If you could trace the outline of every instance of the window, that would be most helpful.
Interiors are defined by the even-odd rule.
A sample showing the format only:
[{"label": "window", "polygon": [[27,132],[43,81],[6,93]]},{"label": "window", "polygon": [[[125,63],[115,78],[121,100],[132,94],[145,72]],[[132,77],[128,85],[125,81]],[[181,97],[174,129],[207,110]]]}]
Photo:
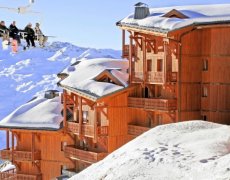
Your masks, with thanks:
[{"label": "window", "polygon": [[163,70],[163,60],[161,59],[157,59],[157,70],[158,72],[162,72]]},{"label": "window", "polygon": [[208,89],[205,85],[202,89],[202,97],[208,97]]},{"label": "window", "polygon": [[153,60],[149,59],[147,61],[147,71],[150,72],[152,71],[152,61]]},{"label": "window", "polygon": [[203,61],[203,71],[208,71],[208,60],[206,59],[204,60]]},{"label": "window", "polygon": [[83,111],[83,123],[88,123],[88,111]]}]

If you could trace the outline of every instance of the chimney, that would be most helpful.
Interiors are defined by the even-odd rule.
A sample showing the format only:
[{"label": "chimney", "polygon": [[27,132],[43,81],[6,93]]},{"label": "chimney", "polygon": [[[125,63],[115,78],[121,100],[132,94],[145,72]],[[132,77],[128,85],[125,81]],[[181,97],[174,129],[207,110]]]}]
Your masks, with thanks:
[{"label": "chimney", "polygon": [[148,5],[144,3],[140,2],[134,5],[135,7],[134,19],[143,19],[145,18],[150,14]]}]

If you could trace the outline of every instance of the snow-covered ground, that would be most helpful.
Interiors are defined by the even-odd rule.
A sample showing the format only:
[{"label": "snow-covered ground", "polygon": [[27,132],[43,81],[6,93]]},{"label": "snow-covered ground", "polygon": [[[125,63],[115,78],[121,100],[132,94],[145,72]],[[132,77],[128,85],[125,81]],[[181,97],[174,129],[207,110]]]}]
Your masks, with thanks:
[{"label": "snow-covered ground", "polygon": [[[44,48],[32,48],[23,52],[22,49],[16,54],[11,53],[11,49],[6,50],[2,50],[2,43],[0,39],[0,88],[1,86],[0,95],[0,121],[6,116],[23,104],[29,101],[35,96],[39,95],[46,90],[53,89],[58,89],[56,84],[58,80],[56,74],[60,72],[68,66],[73,63],[77,60],[85,60],[93,58],[121,58],[121,51],[109,49],[102,49],[84,48],[73,45],[69,43],[61,42],[54,42],[48,45]],[[0,149],[3,148],[5,143],[4,132],[0,131]]]},{"label": "snow-covered ground", "polygon": [[159,126],[150,130],[122,147],[111,154],[103,160],[91,166],[77,175],[70,179],[99,180],[135,180],[206,180],[230,180],[230,127],[225,125],[216,124],[202,121],[191,121],[189,122],[184,122]]}]

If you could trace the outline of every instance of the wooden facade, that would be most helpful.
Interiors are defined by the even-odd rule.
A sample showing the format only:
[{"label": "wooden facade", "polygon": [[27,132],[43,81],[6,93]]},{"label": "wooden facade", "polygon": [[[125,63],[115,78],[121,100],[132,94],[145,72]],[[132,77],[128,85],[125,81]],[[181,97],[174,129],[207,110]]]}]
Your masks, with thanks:
[{"label": "wooden facade", "polygon": [[6,179],[10,178],[14,179],[39,180],[44,179],[46,180],[54,178],[60,175],[64,166],[69,169],[72,169],[75,164],[65,157],[64,148],[63,146],[65,142],[70,144],[73,140],[68,136],[63,136],[63,131],[46,131],[14,129],[8,129],[6,135],[7,133],[7,142],[6,149],[0,151],[1,159],[11,161],[15,166],[17,168],[8,172],[0,173],[0,176],[2,176],[2,179]]},{"label": "wooden facade", "polygon": [[151,119],[155,119],[159,122],[164,121],[163,123],[185,121],[190,120],[201,119],[218,123],[230,124],[230,72],[230,51],[229,49],[230,39],[229,35],[230,29],[227,25],[214,25],[192,26],[164,34],[149,32],[133,28],[130,28],[121,26],[124,37],[128,31],[130,41],[128,45],[123,41],[123,57],[129,59],[129,68],[130,84],[137,84],[136,89],[128,96],[129,101],[128,106],[132,108],[137,108],[159,114],[158,118],[153,115]]}]

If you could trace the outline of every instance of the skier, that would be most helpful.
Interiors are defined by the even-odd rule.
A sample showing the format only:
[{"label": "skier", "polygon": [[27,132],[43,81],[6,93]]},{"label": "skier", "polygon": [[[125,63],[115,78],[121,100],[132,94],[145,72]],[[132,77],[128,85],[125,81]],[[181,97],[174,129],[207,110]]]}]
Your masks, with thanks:
[{"label": "skier", "polygon": [[33,29],[32,28],[32,24],[30,23],[25,27],[25,31],[27,35],[26,37],[27,47],[30,47],[30,41],[32,45],[34,47],[36,47],[34,41],[35,33]]},{"label": "skier", "polygon": [[35,32],[37,36],[39,43],[39,44],[42,48],[43,46],[44,48],[46,41],[47,43],[48,37],[43,34],[39,26],[41,25],[38,23],[36,23],[35,30]]},{"label": "skier", "polygon": [[13,38],[13,40],[17,40],[17,44],[20,45],[21,41],[20,42],[20,37],[18,33],[19,33],[19,30],[16,26],[16,21],[13,21],[9,28],[9,36]]}]

